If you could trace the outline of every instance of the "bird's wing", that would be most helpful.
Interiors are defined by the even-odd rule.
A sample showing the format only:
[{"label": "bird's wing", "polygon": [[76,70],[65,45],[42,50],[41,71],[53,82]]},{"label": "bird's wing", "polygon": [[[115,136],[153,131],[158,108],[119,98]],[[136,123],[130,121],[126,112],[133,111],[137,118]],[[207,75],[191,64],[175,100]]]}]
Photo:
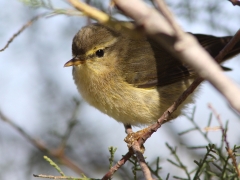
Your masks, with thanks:
[{"label": "bird's wing", "polygon": [[[147,88],[157,86],[163,86],[171,84],[179,81],[185,79],[192,78],[196,75],[192,69],[188,66],[182,63],[176,58],[174,57],[158,44],[154,40],[148,39],[151,48],[139,45],[139,47],[134,49],[135,48],[130,48],[132,55],[137,54],[139,58],[132,58],[127,65],[132,67],[125,71],[126,75],[126,79],[128,83],[132,84],[137,87],[143,88]],[[195,34],[195,36],[201,45],[209,52],[211,56],[215,57],[229,41],[232,37],[221,37],[221,38],[213,36],[207,35]],[[237,51],[232,51],[223,59],[225,59],[237,53]],[[240,45],[239,43],[238,54],[240,51]]]}]

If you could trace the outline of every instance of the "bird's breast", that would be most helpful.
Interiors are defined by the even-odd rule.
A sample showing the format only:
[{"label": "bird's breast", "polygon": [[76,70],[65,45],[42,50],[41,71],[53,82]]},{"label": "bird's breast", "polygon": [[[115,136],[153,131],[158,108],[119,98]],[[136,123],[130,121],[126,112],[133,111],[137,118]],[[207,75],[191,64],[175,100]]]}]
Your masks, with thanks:
[{"label": "bird's breast", "polygon": [[148,124],[152,122],[156,118],[152,118],[159,115],[160,101],[158,91],[155,89],[144,89],[135,87],[129,84],[122,79],[114,72],[97,73],[92,71],[89,73],[89,69],[78,67],[73,68],[73,74],[75,82],[80,93],[85,100],[91,105],[120,122],[127,124],[137,125],[142,124]]}]

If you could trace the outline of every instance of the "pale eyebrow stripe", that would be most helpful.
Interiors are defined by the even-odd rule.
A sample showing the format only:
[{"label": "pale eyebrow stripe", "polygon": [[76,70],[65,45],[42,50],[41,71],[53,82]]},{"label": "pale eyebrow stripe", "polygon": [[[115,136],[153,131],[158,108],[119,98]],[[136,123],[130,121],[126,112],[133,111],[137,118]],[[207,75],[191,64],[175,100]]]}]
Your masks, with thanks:
[{"label": "pale eyebrow stripe", "polygon": [[103,44],[101,44],[98,46],[96,46],[92,49],[86,52],[86,56],[88,56],[93,54],[97,51],[95,50],[101,49],[105,49],[103,48],[109,47],[116,43],[117,42],[117,38],[115,38],[110,41]]}]

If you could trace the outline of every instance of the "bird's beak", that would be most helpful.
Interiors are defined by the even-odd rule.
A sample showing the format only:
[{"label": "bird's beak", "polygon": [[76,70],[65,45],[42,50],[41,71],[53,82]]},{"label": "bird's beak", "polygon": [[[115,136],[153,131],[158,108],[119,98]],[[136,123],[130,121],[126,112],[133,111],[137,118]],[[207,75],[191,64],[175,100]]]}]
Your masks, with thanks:
[{"label": "bird's beak", "polygon": [[65,63],[64,67],[75,66],[79,65],[84,63],[84,60],[81,60],[75,57],[73,58],[66,63]]}]

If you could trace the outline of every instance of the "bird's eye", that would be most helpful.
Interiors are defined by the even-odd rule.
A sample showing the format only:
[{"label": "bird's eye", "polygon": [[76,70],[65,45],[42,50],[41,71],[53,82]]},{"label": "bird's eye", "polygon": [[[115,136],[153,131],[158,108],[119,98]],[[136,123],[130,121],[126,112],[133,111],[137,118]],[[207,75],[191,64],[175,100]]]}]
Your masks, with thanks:
[{"label": "bird's eye", "polygon": [[99,58],[104,56],[104,50],[102,49],[100,49],[96,51],[96,54]]}]

